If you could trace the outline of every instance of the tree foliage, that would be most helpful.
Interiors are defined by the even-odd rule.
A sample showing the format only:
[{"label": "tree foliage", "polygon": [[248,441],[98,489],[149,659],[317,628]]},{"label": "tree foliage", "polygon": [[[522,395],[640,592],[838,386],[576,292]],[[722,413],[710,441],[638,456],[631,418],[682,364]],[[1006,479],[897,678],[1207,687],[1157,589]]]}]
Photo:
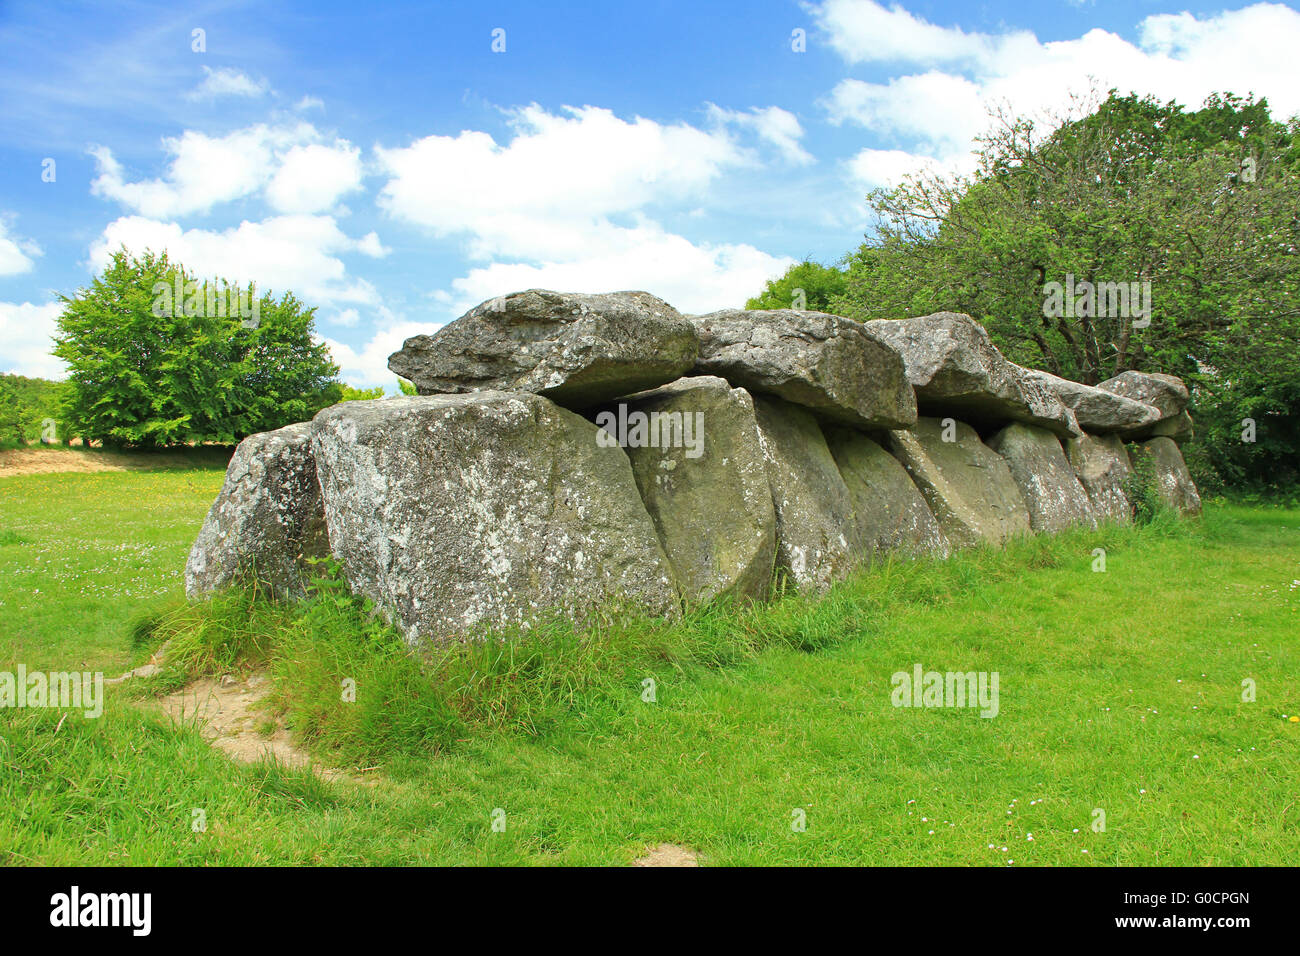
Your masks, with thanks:
[{"label": "tree foliage", "polygon": [[[111,445],[154,446],[202,442],[232,443],[249,434],[305,420],[338,398],[337,371],[326,346],[313,338],[314,312],[289,292],[277,299],[268,292],[256,299],[256,288],[198,280],[165,256],[147,252],[137,258],[120,249],[90,287],[63,298],[54,354],[66,362],[70,373],[62,409],[66,427],[72,433]],[[185,290],[181,296],[159,294],[164,289]],[[242,312],[234,306],[237,293],[244,295]]]},{"label": "tree foliage", "polygon": [[828,311],[834,301],[847,291],[847,276],[843,270],[829,266],[824,266],[809,258],[788,268],[784,275],[767,281],[762,293],[746,302],[745,309],[766,310],[800,308],[815,311]]}]

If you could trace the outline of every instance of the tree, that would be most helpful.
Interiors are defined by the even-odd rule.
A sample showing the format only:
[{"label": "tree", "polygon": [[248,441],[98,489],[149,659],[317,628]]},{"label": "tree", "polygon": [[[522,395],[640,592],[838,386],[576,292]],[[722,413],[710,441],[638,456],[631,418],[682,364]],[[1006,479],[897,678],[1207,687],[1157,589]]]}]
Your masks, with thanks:
[{"label": "tree", "polygon": [[338,368],[330,360],[327,346],[313,340],[314,313],[289,292],[277,299],[268,293],[257,299],[255,286],[239,287],[215,280],[200,282],[164,254],[145,253],[136,259],[120,248],[102,274],[73,297],[64,296],[53,353],[67,362],[69,373],[62,413],[69,431],[111,445],[155,446],[211,441],[230,444],[247,435],[308,419],[331,402]]},{"label": "tree", "polygon": [[815,311],[828,311],[832,302],[847,290],[847,276],[843,270],[833,267],[824,266],[810,258],[791,266],[783,276],[766,281],[764,290],[759,296],[749,299],[744,308],[762,310],[800,308]]},{"label": "tree", "polygon": [[370,389],[359,389],[343,384],[341,387],[339,402],[343,402],[363,400],[371,400],[381,398],[385,395],[385,389],[381,386]]},{"label": "tree", "polygon": [[[847,290],[830,309],[859,319],[896,318],[947,309],[966,312],[982,322],[1008,358],[1091,384],[1128,369],[1170,372],[1189,380],[1208,467],[1224,481],[1292,482],[1300,476],[1300,443],[1296,442],[1300,372],[1291,356],[1300,337],[1300,161],[1300,125],[1273,122],[1265,102],[1224,95],[1213,97],[1198,111],[1112,91],[1102,103],[1079,101],[1068,115],[1054,118],[1047,135],[1030,119],[998,115],[993,131],[981,141],[978,172],[971,178],[919,175],[867,197],[877,219],[876,233],[850,258]],[[1258,441],[1242,442],[1242,419],[1257,418]]]}]

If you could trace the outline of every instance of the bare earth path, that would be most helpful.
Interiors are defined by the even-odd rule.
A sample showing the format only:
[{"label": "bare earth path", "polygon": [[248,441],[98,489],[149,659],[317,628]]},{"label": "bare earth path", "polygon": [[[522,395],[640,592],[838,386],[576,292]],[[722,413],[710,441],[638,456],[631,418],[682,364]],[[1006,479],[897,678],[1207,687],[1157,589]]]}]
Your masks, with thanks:
[{"label": "bare earth path", "polygon": [[0,450],[0,478],[18,475],[46,473],[77,473],[137,471],[165,469],[181,469],[205,466],[223,466],[229,457],[229,450],[216,447],[190,448],[152,452],[118,452],[95,449],[50,447],[31,447]]}]

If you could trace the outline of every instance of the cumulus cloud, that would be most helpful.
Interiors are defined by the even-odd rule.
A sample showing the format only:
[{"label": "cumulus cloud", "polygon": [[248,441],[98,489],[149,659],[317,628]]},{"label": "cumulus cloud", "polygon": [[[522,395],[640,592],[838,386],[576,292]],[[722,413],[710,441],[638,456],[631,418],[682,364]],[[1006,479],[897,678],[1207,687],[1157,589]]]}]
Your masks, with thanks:
[{"label": "cumulus cloud", "polygon": [[245,221],[225,230],[183,229],[179,224],[137,216],[122,217],[109,224],[90,248],[90,266],[98,272],[108,264],[112,252],[123,245],[136,255],[148,248],[156,252],[167,251],[173,260],[182,262],[193,273],[244,283],[255,280],[263,290],[292,291],[314,304],[342,308],[350,304],[375,305],[380,299],[372,283],[348,275],[342,255],[358,254],[374,258],[388,253],[373,232],[357,240],[346,235],[330,215],[283,215],[256,222]]},{"label": "cumulus cloud", "polygon": [[718,125],[730,125],[753,132],[760,141],[774,147],[784,160],[794,165],[809,165],[816,161],[802,146],[801,141],[804,131],[797,117],[792,113],[779,107],[753,108],[748,111],[727,110],[710,103],[708,107],[710,118]]},{"label": "cumulus cloud", "polygon": [[1047,120],[1067,104],[1071,95],[1117,88],[1197,107],[1213,92],[1266,95],[1275,114],[1286,118],[1300,110],[1300,62],[1292,52],[1300,42],[1300,12],[1278,4],[1264,3],[1200,18],[1189,13],[1151,15],[1138,22],[1136,43],[1097,28],[1075,39],[1042,42],[1029,32],[973,33],[928,22],[896,4],[888,6],[869,0],[830,0],[809,7],[829,42],[848,64],[911,64],[920,70],[879,83],[845,78],[831,92],[823,103],[832,122],[858,124],[895,143],[901,150],[864,150],[847,167],[859,182],[877,184],[900,169],[930,162],[948,169],[968,168],[973,138],[988,127],[990,111],[1001,108]]},{"label": "cumulus cloud", "polygon": [[428,136],[404,148],[376,150],[379,162],[389,177],[377,200],[391,215],[430,228],[438,235],[471,234],[477,255],[545,253],[551,244],[531,229],[520,236],[514,230],[523,220],[598,231],[601,219],[638,210],[661,200],[697,196],[728,166],[744,161],[739,149],[722,132],[706,132],[684,124],[665,125],[639,117],[628,123],[608,110],[594,107],[568,108],[559,116],[534,105],[510,113],[515,137],[502,147],[487,132],[465,131],[456,136]]},{"label": "cumulus cloud", "polygon": [[[510,114],[515,137],[502,146],[486,133],[469,130],[456,136],[429,136],[405,148],[376,150],[388,178],[378,203],[393,216],[427,227],[439,236],[464,236],[469,257],[489,261],[453,283],[442,298],[452,310],[516,289],[539,285],[568,290],[605,291],[633,288],[649,290],[690,311],[715,308],[744,299],[788,262],[747,245],[695,243],[667,232],[649,216],[649,210],[697,201],[728,168],[751,162],[723,128],[704,131],[684,124],[666,125],[639,117],[629,121],[596,107],[570,108],[554,115],[533,104]],[[790,136],[793,131],[781,117],[753,114],[757,123]]]},{"label": "cumulus cloud", "polygon": [[344,194],[360,189],[362,180],[362,166],[359,149],[346,142],[339,142],[332,146],[316,144],[294,146],[282,157],[279,168],[266,188],[266,196],[271,205],[280,212],[311,213],[331,208]]},{"label": "cumulus cloud", "polygon": [[199,85],[187,95],[189,99],[210,99],[227,96],[255,98],[265,95],[270,88],[265,80],[255,79],[240,71],[232,68],[223,68],[213,69],[207,66],[203,66],[205,77]]},{"label": "cumulus cloud", "polygon": [[41,255],[43,250],[33,241],[21,238],[12,234],[4,217],[0,215],[0,276],[18,275],[30,271],[33,266],[33,259]]},{"label": "cumulus cloud", "polygon": [[59,379],[66,377],[66,369],[61,361],[49,354],[53,344],[52,338],[57,328],[57,319],[62,310],[61,304],[56,302],[44,304],[0,302],[0,342],[3,353],[0,357],[0,371],[32,377]]},{"label": "cumulus cloud", "polygon": [[122,167],[107,147],[97,146],[90,148],[99,173],[90,185],[93,194],[116,202],[145,217],[167,218],[211,211],[215,206],[266,191],[266,198],[278,211],[307,213],[321,211],[333,205],[342,195],[359,187],[361,179],[359,151],[344,139],[323,145],[321,134],[308,122],[274,126],[259,124],[216,137],[192,129],[163,140],[163,149],[170,157],[164,176],[129,183]]}]

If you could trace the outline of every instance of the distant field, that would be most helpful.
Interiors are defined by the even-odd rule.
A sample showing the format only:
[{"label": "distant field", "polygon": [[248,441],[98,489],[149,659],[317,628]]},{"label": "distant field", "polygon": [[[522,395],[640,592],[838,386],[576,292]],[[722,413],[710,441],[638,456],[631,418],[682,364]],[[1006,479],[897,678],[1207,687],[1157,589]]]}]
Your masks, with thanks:
[{"label": "distant field", "polygon": [[[1300,712],[1300,512],[1211,504],[1203,521],[1075,533],[936,563],[893,565],[862,575],[819,601],[789,600],[755,613],[698,615],[670,628],[618,636],[642,649],[616,659],[621,670],[562,690],[521,679],[506,695],[547,694],[543,720],[470,719],[437,753],[345,767],[374,782],[325,781],[305,770],[234,764],[190,727],[174,727],[145,699],[116,688],[101,720],[49,711],[0,711],[0,864],[627,863],[660,842],[685,847],[707,864],[1101,865],[1294,865],[1299,845]],[[116,675],[142,659],[131,625],[151,609],[177,606],[185,555],[223,476],[212,463],[164,470],[22,475],[0,478],[0,669],[93,669]],[[999,714],[986,720],[971,709],[898,709],[891,704],[891,674],[923,668],[1000,673]],[[331,662],[294,661],[271,634],[272,674],[330,673]],[[386,699],[395,723],[417,721],[395,683]],[[253,610],[249,627],[291,617]],[[646,676],[657,681],[656,703],[641,700]],[[1092,571],[1096,547],[1107,549],[1105,574]],[[710,659],[678,647],[728,648]],[[1247,677],[1258,686],[1255,703],[1241,700]],[[191,828],[195,808],[206,812],[206,833]],[[384,727],[413,740],[421,727]],[[1105,812],[1105,832],[1091,830],[1097,808]]]}]

